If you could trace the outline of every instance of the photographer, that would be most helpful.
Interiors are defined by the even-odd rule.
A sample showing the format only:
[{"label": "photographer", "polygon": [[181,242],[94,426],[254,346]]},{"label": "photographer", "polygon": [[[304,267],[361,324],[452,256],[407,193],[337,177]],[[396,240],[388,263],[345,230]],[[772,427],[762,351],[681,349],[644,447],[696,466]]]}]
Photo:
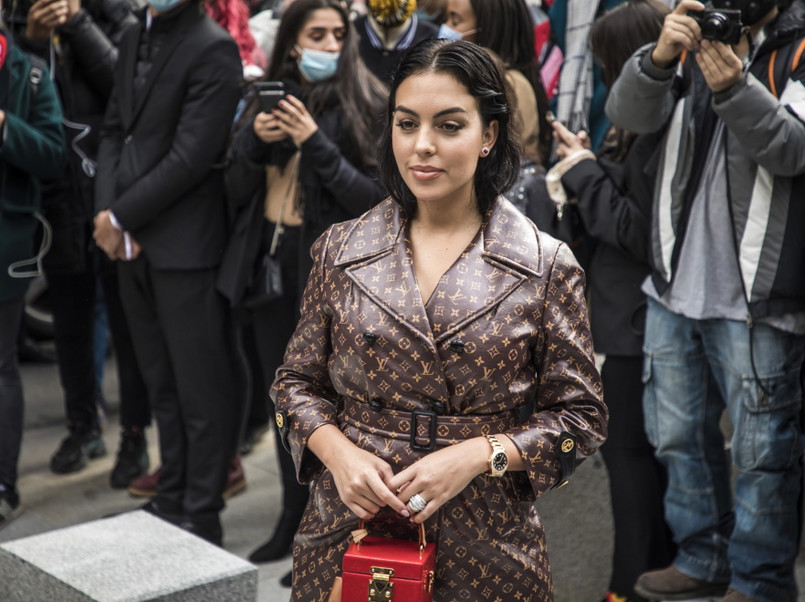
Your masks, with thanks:
[{"label": "photographer", "polygon": [[[800,64],[798,50],[805,35],[805,3],[798,0],[781,13],[773,0],[736,1],[745,30],[723,7],[724,0],[714,2],[717,14],[707,13],[698,1],[684,0],[666,19],[658,41],[641,48],[627,62],[608,99],[606,112],[615,125],[641,134],[665,129],[663,143],[646,165],[657,174],[650,243],[652,274],[643,287],[649,298],[644,351],[644,407],[647,435],[670,476],[664,511],[680,550],[669,568],[642,574],[635,587],[637,593],[654,601],[724,595],[723,601],[782,601],[795,599],[794,563],[798,546],[802,440],[800,371],[805,343],[805,282],[802,278],[805,243],[797,231],[805,218],[802,202],[805,168],[805,64]],[[735,479],[735,504],[730,497],[730,467],[719,422],[725,407],[734,426],[731,448]]]}]

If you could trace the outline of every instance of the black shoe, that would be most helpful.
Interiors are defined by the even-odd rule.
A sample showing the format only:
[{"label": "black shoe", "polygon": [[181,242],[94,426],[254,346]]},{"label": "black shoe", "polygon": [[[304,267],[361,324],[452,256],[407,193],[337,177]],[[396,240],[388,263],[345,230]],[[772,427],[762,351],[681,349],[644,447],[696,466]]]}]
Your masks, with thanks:
[{"label": "black shoe", "polygon": [[116,462],[110,476],[110,486],[115,489],[124,489],[128,487],[131,481],[147,473],[149,460],[146,440],[142,432],[124,431],[121,435],[121,439]]},{"label": "black shoe", "polygon": [[140,507],[139,509],[149,513],[176,526],[181,526],[184,519],[182,509],[179,504],[159,498],[153,498]]},{"label": "black shoe", "polygon": [[67,474],[81,470],[87,463],[88,459],[95,459],[106,455],[106,448],[100,433],[96,430],[75,429],[65,438],[51,458],[50,465],[52,472],[59,474]]},{"label": "black shoe", "polygon": [[281,586],[289,588],[292,586],[292,571],[289,571],[288,573],[283,576],[280,580],[280,582]]},{"label": "black shoe", "polygon": [[280,559],[291,553],[294,535],[299,524],[299,520],[288,516],[283,512],[280,518],[279,522],[271,539],[251,553],[248,558],[251,562],[256,563],[268,562]]},{"label": "black shoe", "polygon": [[215,516],[194,517],[185,517],[182,521],[179,526],[183,529],[219,547],[223,547],[223,532],[219,517]]},{"label": "black shoe", "polygon": [[22,507],[20,503],[19,496],[13,488],[6,488],[0,485],[0,530],[8,524],[22,512]]}]

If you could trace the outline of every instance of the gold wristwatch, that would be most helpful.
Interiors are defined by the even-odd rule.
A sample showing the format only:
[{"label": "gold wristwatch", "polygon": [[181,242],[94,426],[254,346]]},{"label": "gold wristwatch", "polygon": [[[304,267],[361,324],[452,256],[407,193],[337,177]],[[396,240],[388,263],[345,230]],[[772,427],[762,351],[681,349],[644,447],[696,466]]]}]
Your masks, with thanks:
[{"label": "gold wristwatch", "polygon": [[491,435],[486,435],[486,437],[492,447],[492,452],[489,458],[488,463],[489,469],[486,474],[495,477],[501,477],[505,473],[508,466],[508,458],[505,449],[497,439],[497,438]]}]

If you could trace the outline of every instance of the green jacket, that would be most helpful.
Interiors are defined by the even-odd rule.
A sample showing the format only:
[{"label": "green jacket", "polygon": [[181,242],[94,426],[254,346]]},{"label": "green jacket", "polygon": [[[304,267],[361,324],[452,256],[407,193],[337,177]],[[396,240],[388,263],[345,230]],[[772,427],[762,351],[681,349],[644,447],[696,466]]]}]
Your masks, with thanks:
[{"label": "green jacket", "polygon": [[40,194],[39,179],[55,176],[63,164],[65,153],[65,142],[61,125],[62,115],[56,89],[45,68],[39,82],[35,87],[31,82],[31,62],[28,55],[14,46],[10,39],[8,55],[0,73],[0,108],[6,115],[0,130],[0,303],[23,298],[29,280],[25,278],[12,278],[8,272],[9,265],[35,256],[34,241],[38,223],[34,215],[40,208]]}]

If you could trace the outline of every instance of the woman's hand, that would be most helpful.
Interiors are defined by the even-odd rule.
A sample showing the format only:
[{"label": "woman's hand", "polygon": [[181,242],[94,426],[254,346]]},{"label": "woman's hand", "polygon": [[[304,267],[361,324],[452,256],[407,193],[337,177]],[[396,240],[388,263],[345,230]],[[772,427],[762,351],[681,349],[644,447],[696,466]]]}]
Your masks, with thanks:
[{"label": "woman's hand", "polygon": [[662,69],[668,68],[679,55],[685,50],[692,51],[698,49],[701,41],[701,31],[697,22],[686,14],[688,10],[702,11],[706,7],[701,3],[694,0],[682,0],[677,6],[673,12],[667,15],[657,43],[651,54],[651,59],[655,66]]},{"label": "woman's hand", "polygon": [[421,523],[431,516],[446,502],[462,491],[477,476],[485,472],[488,467],[487,463],[490,453],[490,444],[484,437],[477,437],[433,452],[422,458],[387,481],[388,487],[393,491],[397,491],[399,500],[406,504],[413,495],[418,494],[427,502],[425,509],[412,515],[411,522]]},{"label": "woman's hand", "polygon": [[288,95],[278,103],[278,107],[272,113],[277,119],[281,130],[293,139],[294,143],[298,148],[314,134],[318,130],[318,126],[313,118],[307,110],[304,104],[298,99],[291,95]]},{"label": "woman's hand", "polygon": [[28,39],[42,42],[47,41],[54,29],[64,24],[68,20],[69,9],[67,0],[38,0],[31,5],[26,20],[26,31],[25,35]]},{"label": "woman's hand", "polygon": [[589,138],[586,132],[582,131],[577,135],[570,131],[563,125],[557,121],[552,121],[553,133],[553,137],[556,143],[556,148],[557,156],[562,159],[579,150],[589,150],[591,146]]},{"label": "woman's hand", "polygon": [[341,500],[361,519],[372,519],[382,507],[388,506],[405,517],[410,516],[404,504],[385,483],[393,477],[393,471],[389,464],[374,454],[358,447],[350,441],[333,425],[324,425],[313,432],[307,445],[319,458],[331,472]]},{"label": "woman's hand", "polygon": [[265,143],[270,143],[277,142],[287,137],[287,135],[279,126],[277,118],[270,114],[261,112],[256,115],[253,124],[253,129],[258,138]]}]

